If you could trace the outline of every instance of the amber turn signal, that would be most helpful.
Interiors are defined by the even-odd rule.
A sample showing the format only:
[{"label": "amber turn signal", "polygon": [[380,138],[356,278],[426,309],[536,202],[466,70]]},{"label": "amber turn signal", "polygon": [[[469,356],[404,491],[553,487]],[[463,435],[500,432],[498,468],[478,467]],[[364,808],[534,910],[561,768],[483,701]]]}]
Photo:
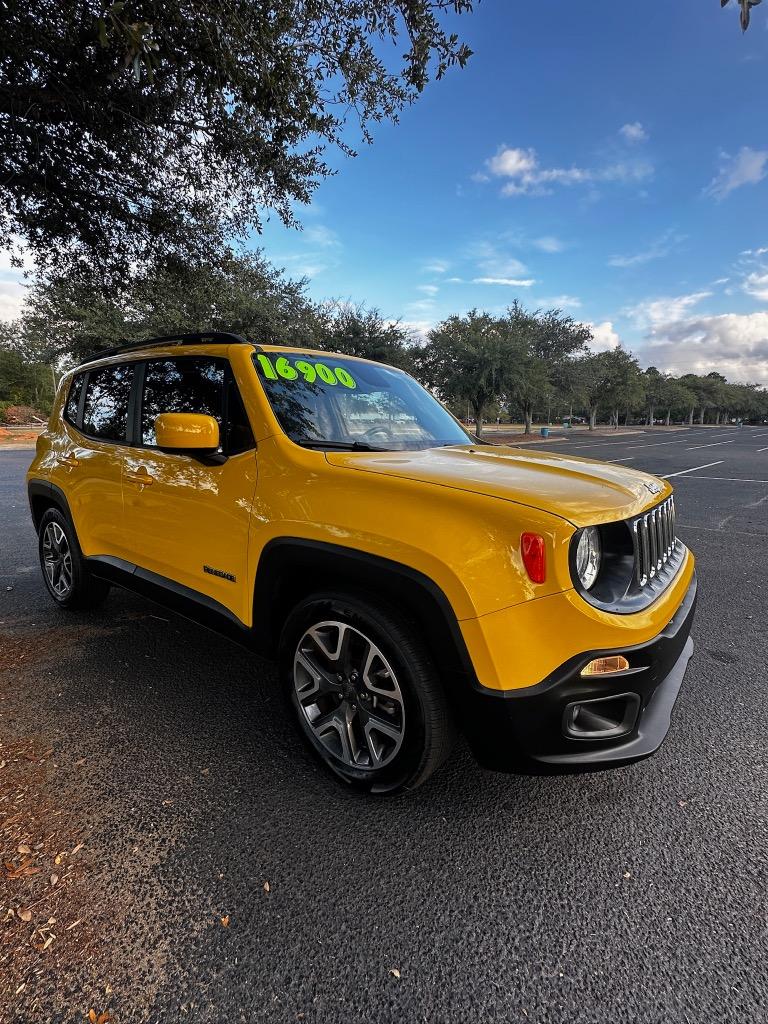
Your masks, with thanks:
[{"label": "amber turn signal", "polygon": [[592,676],[622,672],[628,670],[630,666],[628,660],[623,656],[619,655],[594,659],[585,666],[581,671],[581,676]]}]

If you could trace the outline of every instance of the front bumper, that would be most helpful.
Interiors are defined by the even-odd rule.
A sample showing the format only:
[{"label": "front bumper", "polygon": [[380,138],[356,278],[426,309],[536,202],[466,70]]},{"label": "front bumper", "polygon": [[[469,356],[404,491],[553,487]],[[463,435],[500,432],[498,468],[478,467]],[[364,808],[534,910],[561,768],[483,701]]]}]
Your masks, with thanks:
[{"label": "front bumper", "polygon": [[[501,771],[537,774],[580,772],[627,765],[652,755],[661,745],[669,729],[672,711],[694,648],[689,635],[696,603],[697,584],[695,574],[684,598],[668,625],[652,640],[636,646],[584,652],[566,662],[539,685],[501,693],[475,688],[463,729],[476,758],[485,767]],[[626,720],[602,738],[594,738],[586,728],[580,732],[574,728],[574,710],[582,706],[600,712],[603,707],[609,709],[614,718],[621,719],[615,710],[626,708]],[[630,671],[619,674],[585,678],[580,675],[582,668],[595,657],[622,654],[629,660]]]}]

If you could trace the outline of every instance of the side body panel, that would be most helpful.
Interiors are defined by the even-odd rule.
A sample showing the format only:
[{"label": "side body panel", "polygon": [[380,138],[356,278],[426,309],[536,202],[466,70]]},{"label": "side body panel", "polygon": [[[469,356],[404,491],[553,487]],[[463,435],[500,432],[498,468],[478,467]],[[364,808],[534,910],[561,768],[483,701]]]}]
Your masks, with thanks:
[{"label": "side body panel", "polygon": [[168,453],[150,449],[128,448],[125,455],[124,492],[124,528],[126,548],[131,552],[130,560],[140,567],[193,589],[222,604],[246,624],[250,624],[252,597],[247,571],[250,514],[257,481],[257,458],[254,450],[230,457],[224,465],[209,465],[185,455]]}]

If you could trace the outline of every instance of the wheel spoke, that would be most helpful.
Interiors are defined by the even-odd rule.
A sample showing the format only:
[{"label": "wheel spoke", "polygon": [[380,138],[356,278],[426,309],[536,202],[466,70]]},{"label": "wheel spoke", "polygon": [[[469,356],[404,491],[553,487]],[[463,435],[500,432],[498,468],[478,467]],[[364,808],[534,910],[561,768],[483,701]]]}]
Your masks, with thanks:
[{"label": "wheel spoke", "polygon": [[315,623],[302,636],[295,651],[293,668],[295,695],[305,723],[328,753],[351,769],[378,770],[391,762],[402,746],[405,724],[405,711],[401,689],[391,666],[377,645],[359,629],[345,622],[329,620]]},{"label": "wheel spoke", "polygon": [[394,723],[386,721],[378,715],[366,713],[362,717],[363,725],[363,731],[367,747],[374,767],[378,767],[386,757],[393,744],[399,746],[402,740],[403,730]]},{"label": "wheel spoke", "polygon": [[[321,666],[306,652],[299,649],[296,655],[294,669],[297,696],[302,704],[315,703],[318,697],[328,694],[340,694],[340,682],[330,673]],[[297,669],[303,670],[304,675],[297,673]]]}]

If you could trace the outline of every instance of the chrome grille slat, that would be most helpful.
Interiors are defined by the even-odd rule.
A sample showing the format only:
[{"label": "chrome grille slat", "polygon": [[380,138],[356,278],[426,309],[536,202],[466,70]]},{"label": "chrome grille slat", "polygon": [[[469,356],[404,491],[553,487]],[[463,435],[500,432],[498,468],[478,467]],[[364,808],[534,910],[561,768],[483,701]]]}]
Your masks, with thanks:
[{"label": "chrome grille slat", "polygon": [[635,553],[635,585],[641,589],[649,585],[658,575],[674,554],[677,543],[675,527],[675,514],[674,499],[670,497],[657,507],[635,518],[632,523]]}]

